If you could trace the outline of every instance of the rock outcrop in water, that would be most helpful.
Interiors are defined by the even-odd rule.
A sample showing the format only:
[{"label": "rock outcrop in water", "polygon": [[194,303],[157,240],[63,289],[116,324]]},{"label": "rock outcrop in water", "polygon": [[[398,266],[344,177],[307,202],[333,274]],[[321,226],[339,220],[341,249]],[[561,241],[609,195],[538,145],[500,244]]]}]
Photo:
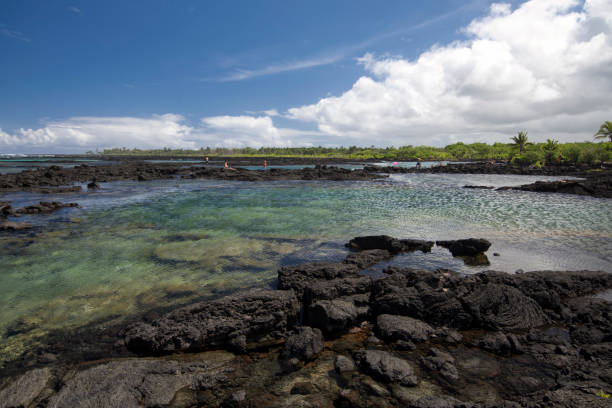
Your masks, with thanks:
[{"label": "rock outcrop in water", "polygon": [[[539,168],[533,167],[524,167],[502,164],[492,164],[485,162],[475,162],[471,163],[451,163],[445,166],[435,166],[421,169],[392,166],[387,167],[365,166],[363,171],[375,173],[387,173],[391,174],[399,173],[436,174],[488,174],[511,175],[552,176],[569,176],[585,178],[582,180],[567,180],[547,182],[540,181],[530,184],[497,188],[496,191],[511,190],[517,190],[548,193],[559,193],[592,196],[606,198],[612,198],[612,171],[608,169],[590,169],[569,165],[544,166]],[[464,188],[471,189],[495,189],[491,186],[485,186],[465,185]]]},{"label": "rock outcrop in water", "polygon": [[[96,362],[81,367],[63,366],[33,370],[16,377],[0,379],[0,407],[17,406],[101,406],[322,407],[602,407],[609,406],[612,381],[612,303],[590,295],[612,288],[612,273],[585,271],[568,272],[544,271],[514,275],[491,271],[465,276],[446,270],[433,271],[388,267],[384,278],[374,280],[360,274],[358,263],[315,263],[281,268],[278,275],[279,290],[253,290],[179,309],[147,323],[138,323],[124,330],[122,339],[129,348],[145,354],[173,353],[162,358],[134,358]],[[197,352],[209,349],[227,349],[240,354],[221,351]]]},{"label": "rock outcrop in water", "polygon": [[100,188],[100,183],[121,180],[146,181],[150,180],[179,178],[186,179],[212,179],[250,181],[290,180],[335,180],[339,181],[356,180],[370,180],[382,178],[387,176],[361,170],[351,170],[332,166],[318,165],[314,168],[294,169],[283,169],[275,168],[267,170],[250,170],[241,168],[227,169],[216,167],[187,166],[183,164],[130,162],[126,162],[119,164],[113,164],[94,166],[82,165],[71,168],[62,168],[57,166],[36,170],[29,170],[18,173],[0,175],[0,191],[32,191],[48,193],[78,192],[82,190],[81,185],[72,185],[78,183],[88,183],[88,189],[94,191]]},{"label": "rock outcrop in water", "polygon": [[37,204],[30,205],[25,207],[14,209],[9,202],[0,202],[0,231],[8,231],[10,232],[26,230],[33,228],[31,224],[23,222],[8,221],[8,217],[19,217],[23,215],[29,215],[48,214],[64,208],[70,208],[80,206],[76,203],[63,203],[55,201],[49,202],[42,201]]},{"label": "rock outcrop in water", "polygon": [[565,180],[548,182],[540,181],[530,184],[513,187],[501,187],[496,190],[516,190],[549,193],[558,193],[580,195],[608,198],[612,198],[612,174],[608,173],[601,174],[593,173],[587,180]]},{"label": "rock outcrop in water", "polygon": [[450,251],[453,256],[475,256],[483,253],[487,251],[492,243],[485,239],[468,238],[470,239],[436,241],[436,245],[441,246],[446,248]]},{"label": "rock outcrop in water", "polygon": [[347,243],[346,246],[352,249],[361,251],[366,250],[385,250],[392,254],[397,254],[403,252],[421,251],[425,253],[430,252],[434,244],[434,241],[429,241],[409,239],[398,239],[385,235],[380,235],[378,236],[363,236],[354,238]]},{"label": "rock outcrop in water", "polygon": [[[94,191],[100,188],[100,183],[121,180],[149,181],[149,180],[178,178],[189,179],[211,179],[253,181],[288,180],[333,180],[342,181],[379,179],[395,173],[443,174],[481,174],[561,176],[570,176],[585,177],[585,181],[554,182],[550,183],[540,182],[536,184],[501,189],[519,189],[527,191],[568,193],[611,198],[611,184],[612,175],[609,170],[591,171],[577,166],[547,166],[540,168],[532,168],[482,162],[466,163],[452,163],[445,166],[437,166],[419,169],[394,166],[383,167],[367,165],[361,170],[352,170],[324,164],[317,164],[315,168],[289,169],[248,170],[240,167],[230,169],[208,166],[191,166],[178,163],[151,163],[135,161],[124,161],[118,164],[110,164],[92,166],[84,164],[70,168],[55,166],[9,174],[0,175],[0,191],[31,191],[54,194],[63,193],[73,193],[82,191],[82,186],[74,183],[87,184],[88,191]],[[301,164],[319,163],[318,159],[304,161],[295,159]],[[468,188],[493,188],[488,186],[464,186]]]},{"label": "rock outcrop in water", "polygon": [[481,162],[455,163],[449,163],[443,166],[436,166],[419,168],[413,167],[387,166],[389,167],[369,166],[365,166],[364,170],[372,172],[382,171],[386,173],[409,173],[432,174],[489,174],[512,175],[528,175],[551,176],[583,176],[587,174],[587,168],[579,167],[572,165],[557,165],[537,167],[529,166],[522,167],[503,163],[498,163],[492,164],[488,162],[479,161]]}]

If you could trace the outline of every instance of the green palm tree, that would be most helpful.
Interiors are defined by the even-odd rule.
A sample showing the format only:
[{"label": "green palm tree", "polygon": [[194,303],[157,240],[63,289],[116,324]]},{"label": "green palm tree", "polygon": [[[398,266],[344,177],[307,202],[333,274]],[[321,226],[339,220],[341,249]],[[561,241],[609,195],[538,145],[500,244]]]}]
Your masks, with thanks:
[{"label": "green palm tree", "polygon": [[554,163],[555,159],[559,162],[561,161],[561,157],[558,154],[559,146],[559,142],[555,140],[547,139],[546,143],[543,147],[545,158],[547,163]]},{"label": "green palm tree", "polygon": [[519,147],[519,153],[522,154],[528,144],[529,144],[526,131],[519,131],[518,136],[516,136],[512,137],[513,142]]},{"label": "green palm tree", "polygon": [[543,148],[546,151],[554,152],[557,151],[559,143],[559,142],[555,140],[547,139],[547,141]]},{"label": "green palm tree", "polygon": [[594,136],[597,139],[605,139],[609,138],[612,143],[612,122],[610,121],[605,121],[601,126],[599,130]]}]

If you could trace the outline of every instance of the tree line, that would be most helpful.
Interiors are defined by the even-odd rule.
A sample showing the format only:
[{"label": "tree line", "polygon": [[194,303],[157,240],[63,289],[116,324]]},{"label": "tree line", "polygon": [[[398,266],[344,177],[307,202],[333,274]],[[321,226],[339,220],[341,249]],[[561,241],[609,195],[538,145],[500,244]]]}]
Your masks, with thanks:
[{"label": "tree line", "polygon": [[520,165],[540,165],[565,163],[594,165],[612,160],[612,122],[606,121],[595,135],[595,139],[604,139],[601,143],[587,142],[563,143],[550,139],[543,143],[530,143],[526,130],[517,133],[518,135],[511,138],[510,143],[476,143],[466,144],[459,142],[439,148],[428,146],[377,147],[373,146],[365,147],[352,146],[348,147],[263,147],[259,148],[247,147],[243,148],[203,147],[197,150],[175,149],[166,148],[149,150],[120,148],[105,149],[101,154],[112,156],[125,156],[196,157],[201,158],[205,156],[280,157],[329,158],[365,160],[388,160],[411,161],[421,160],[432,161],[507,160]]},{"label": "tree line", "polygon": [[112,156],[129,156],[192,157],[215,156],[230,157],[234,156],[251,157],[292,157],[331,158],[365,160],[386,160],[415,161],[419,159],[427,161],[499,160],[510,160],[524,164],[537,164],[542,165],[548,163],[569,162],[575,164],[584,163],[593,164],[612,160],[612,143],[598,143],[586,142],[561,144],[554,140],[549,140],[545,143],[525,143],[521,142],[522,146],[516,143],[479,143],[465,144],[460,142],[440,148],[427,146],[377,147],[359,147],[355,146],[345,147],[262,147],[258,149],[249,147],[243,148],[202,148],[198,150],[174,149],[167,148],[146,150],[121,148],[105,149],[101,154]]}]

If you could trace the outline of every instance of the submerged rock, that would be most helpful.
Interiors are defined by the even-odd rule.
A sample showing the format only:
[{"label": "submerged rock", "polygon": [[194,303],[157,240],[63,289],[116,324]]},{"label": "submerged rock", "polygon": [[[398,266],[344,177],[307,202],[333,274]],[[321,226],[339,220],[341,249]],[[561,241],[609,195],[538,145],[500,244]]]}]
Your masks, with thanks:
[{"label": "submerged rock", "polygon": [[523,351],[521,343],[516,335],[510,334],[506,334],[502,332],[496,332],[491,334],[487,334],[477,342],[477,345],[486,350],[501,355],[520,353]]},{"label": "submerged rock", "polygon": [[29,229],[31,229],[33,226],[30,224],[23,222],[3,221],[5,222],[0,222],[0,231],[19,231]]},{"label": "submerged rock", "polygon": [[457,369],[454,364],[455,360],[449,353],[444,352],[437,348],[431,348],[425,358],[421,358],[421,363],[430,370],[439,372],[441,376],[450,381],[455,381],[459,379],[459,374]]},{"label": "submerged rock", "polygon": [[289,358],[297,358],[303,360],[310,360],[322,351],[324,347],[324,339],[320,329],[303,326],[298,329],[297,333],[288,337],[285,343],[285,355]]},{"label": "submerged rock", "polygon": [[98,183],[95,178],[94,178],[91,182],[87,184],[88,191],[89,190],[95,190],[100,189],[100,185]]},{"label": "submerged rock", "polygon": [[388,383],[397,382],[403,385],[410,386],[414,386],[418,385],[418,380],[411,365],[403,359],[396,357],[385,351],[377,350],[361,350],[354,353],[354,357],[359,363],[360,369],[376,378]]},{"label": "submerged rock", "polygon": [[125,330],[124,340],[130,350],[141,353],[154,353],[180,351],[192,351],[216,348],[229,348],[243,351],[248,342],[263,343],[283,338],[289,330],[293,328],[297,322],[300,307],[293,291],[259,290],[255,289],[238,293],[215,301],[198,303],[176,310],[151,323],[138,323]]},{"label": "submerged rock", "polygon": [[78,207],[78,203],[63,203],[55,201],[49,202],[42,201],[37,204],[32,205],[17,209],[14,211],[15,215],[34,214],[44,214],[53,212],[63,208]]},{"label": "submerged rock", "polygon": [[14,214],[14,210],[9,202],[0,202],[0,219],[5,218]]}]

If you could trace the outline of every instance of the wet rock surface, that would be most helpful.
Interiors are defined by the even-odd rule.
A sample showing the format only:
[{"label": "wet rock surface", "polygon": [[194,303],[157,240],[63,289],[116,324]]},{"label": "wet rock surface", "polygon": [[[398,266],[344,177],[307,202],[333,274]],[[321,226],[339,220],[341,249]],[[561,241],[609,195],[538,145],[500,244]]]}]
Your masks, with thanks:
[{"label": "wet rock surface", "polygon": [[78,207],[78,203],[63,203],[55,201],[49,202],[42,201],[37,204],[32,205],[17,209],[13,213],[18,216],[28,214],[28,215],[37,214],[47,214],[65,208]]},{"label": "wet rock surface", "polygon": [[33,227],[31,224],[23,222],[4,221],[0,221],[0,231],[18,231],[30,229]]},{"label": "wet rock surface", "polygon": [[366,236],[356,237],[349,241],[346,246],[354,250],[360,251],[369,250],[385,250],[392,254],[415,251],[430,252],[435,242],[422,240],[408,239],[399,239],[384,235],[380,235],[378,236]]},{"label": "wet rock surface", "polygon": [[483,253],[487,251],[492,243],[485,239],[479,238],[468,238],[470,239],[452,240],[440,241],[436,241],[436,245],[449,249],[449,250],[453,256],[475,256]]},{"label": "wet rock surface", "polygon": [[445,379],[451,381],[455,381],[459,379],[458,371],[454,364],[455,360],[451,355],[437,348],[431,348],[426,356],[421,358],[421,362],[423,366],[432,371],[438,372]]},{"label": "wet rock surface", "polygon": [[359,263],[306,264],[279,269],[279,290],[252,290],[178,309],[151,321],[138,323],[120,332],[120,343],[145,356],[87,362],[83,364],[62,364],[60,360],[47,367],[0,379],[0,406],[63,406],[274,407],[591,407],[609,407],[612,380],[612,303],[590,295],[612,288],[612,274],[605,272],[581,271],[572,272],[542,271],[514,275],[491,271],[465,276],[446,270],[433,271],[388,267],[384,278],[376,280],[360,275]]},{"label": "wet rock surface", "polygon": [[33,225],[29,223],[9,220],[9,217],[20,217],[24,215],[30,215],[49,214],[64,208],[68,208],[79,207],[78,203],[62,203],[57,201],[45,202],[47,201],[42,201],[36,204],[14,209],[10,202],[0,202],[0,231],[14,232],[32,229]]}]

